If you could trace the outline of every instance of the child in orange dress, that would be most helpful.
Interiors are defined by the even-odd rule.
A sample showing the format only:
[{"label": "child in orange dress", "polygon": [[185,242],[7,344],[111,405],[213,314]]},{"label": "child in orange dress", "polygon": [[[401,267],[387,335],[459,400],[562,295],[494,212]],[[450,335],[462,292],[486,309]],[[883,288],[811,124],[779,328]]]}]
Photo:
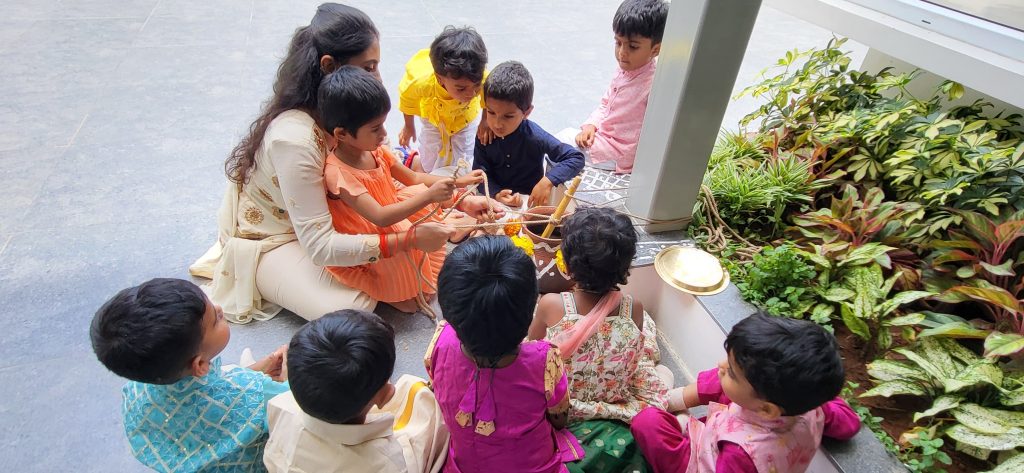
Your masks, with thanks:
[{"label": "child in orange dress", "polygon": [[[423,210],[433,204],[452,205],[456,188],[483,181],[483,172],[471,173],[456,180],[412,171],[400,164],[383,144],[386,138],[384,122],[391,105],[386,89],[380,82],[364,70],[353,66],[343,66],[323,79],[318,92],[318,111],[322,125],[332,137],[335,145],[327,157],[324,176],[332,222],[336,231],[349,234],[386,234],[404,232],[411,228],[416,216],[424,215]],[[387,248],[381,248],[382,258],[369,264],[351,267],[327,267],[328,271],[343,284],[361,290],[376,300],[387,303],[404,312],[415,312],[417,293],[432,294],[445,254],[444,249],[428,253],[414,249],[410,241],[405,241],[408,258],[393,253]],[[395,180],[407,186],[418,186],[404,200],[400,200]]]}]

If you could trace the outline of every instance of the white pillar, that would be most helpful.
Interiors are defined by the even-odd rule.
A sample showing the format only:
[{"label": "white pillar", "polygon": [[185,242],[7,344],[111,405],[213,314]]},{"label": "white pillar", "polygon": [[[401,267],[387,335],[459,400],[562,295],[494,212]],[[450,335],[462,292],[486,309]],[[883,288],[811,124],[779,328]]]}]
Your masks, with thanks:
[{"label": "white pillar", "polygon": [[[717,136],[760,6],[761,0],[672,0],[661,51],[633,169],[627,206],[631,212],[651,219],[670,220],[690,217],[707,165],[707,161]],[[649,226],[648,231],[654,232],[681,229],[685,223]]]}]

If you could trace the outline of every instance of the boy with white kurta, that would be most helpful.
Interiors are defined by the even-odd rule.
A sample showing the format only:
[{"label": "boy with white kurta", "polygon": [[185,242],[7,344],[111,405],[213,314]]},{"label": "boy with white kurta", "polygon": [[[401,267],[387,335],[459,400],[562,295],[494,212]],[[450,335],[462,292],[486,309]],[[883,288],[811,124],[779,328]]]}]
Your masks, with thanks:
[{"label": "boy with white kurta", "polygon": [[306,325],[292,338],[287,362],[292,393],[276,397],[268,406],[268,420],[271,432],[263,460],[270,472],[311,472],[371,471],[375,473],[438,472],[443,465],[448,443],[448,434],[433,394],[423,380],[405,374],[394,385],[389,382],[394,367],[395,350],[393,329],[376,315],[364,311],[342,310],[325,316]]}]

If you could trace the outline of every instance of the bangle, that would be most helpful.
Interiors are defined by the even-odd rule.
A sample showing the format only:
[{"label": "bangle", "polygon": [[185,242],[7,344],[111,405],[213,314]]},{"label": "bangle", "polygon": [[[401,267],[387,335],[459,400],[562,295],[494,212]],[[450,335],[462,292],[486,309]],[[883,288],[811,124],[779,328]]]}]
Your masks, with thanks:
[{"label": "bangle", "polygon": [[405,251],[409,251],[412,250],[412,242],[414,238],[416,226],[412,226],[406,233],[405,242]]},{"label": "bangle", "polygon": [[388,246],[388,234],[379,234],[380,242],[380,246],[379,246],[382,259],[383,258],[387,258],[391,256]]}]

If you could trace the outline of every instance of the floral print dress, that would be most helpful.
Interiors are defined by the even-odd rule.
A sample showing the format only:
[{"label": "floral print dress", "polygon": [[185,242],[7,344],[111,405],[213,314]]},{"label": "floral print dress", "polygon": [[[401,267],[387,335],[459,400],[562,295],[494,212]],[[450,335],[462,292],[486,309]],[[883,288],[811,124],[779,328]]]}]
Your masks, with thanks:
[{"label": "floral print dress", "polygon": [[[622,298],[617,315],[609,315],[597,332],[583,344],[568,363],[571,402],[570,423],[594,419],[610,419],[630,423],[633,417],[646,407],[651,406],[663,409],[667,406],[667,387],[654,369],[659,357],[655,335],[656,329],[653,321],[645,312],[643,329],[639,328],[631,318],[633,299],[627,295]],[[568,329],[585,316],[577,313],[575,301],[572,292],[561,293],[565,315],[560,321],[548,329],[548,339]]]}]

